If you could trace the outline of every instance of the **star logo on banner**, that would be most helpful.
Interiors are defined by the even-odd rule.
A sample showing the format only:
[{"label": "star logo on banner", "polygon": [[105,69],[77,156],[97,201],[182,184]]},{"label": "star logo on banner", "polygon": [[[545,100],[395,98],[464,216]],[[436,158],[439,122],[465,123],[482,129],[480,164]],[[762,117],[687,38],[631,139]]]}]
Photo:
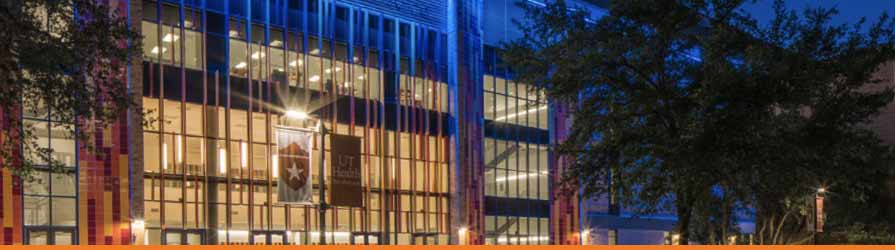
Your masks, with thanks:
[{"label": "star logo on banner", "polygon": [[293,163],[287,170],[289,174],[288,180],[290,181],[294,178],[301,182],[304,170],[299,168],[298,167],[294,161]]},{"label": "star logo on banner", "polygon": [[300,190],[306,185],[309,172],[308,152],[304,150],[300,146],[295,143],[291,143],[287,147],[279,149],[280,180],[293,190]]}]

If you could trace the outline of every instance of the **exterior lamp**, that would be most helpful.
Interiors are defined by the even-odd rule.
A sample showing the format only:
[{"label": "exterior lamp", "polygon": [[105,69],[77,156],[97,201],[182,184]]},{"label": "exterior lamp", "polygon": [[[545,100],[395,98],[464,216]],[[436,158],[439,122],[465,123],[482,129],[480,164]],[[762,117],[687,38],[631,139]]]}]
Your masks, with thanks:
[{"label": "exterior lamp", "polygon": [[466,227],[462,227],[458,229],[458,244],[461,245],[466,245],[466,237],[468,230]]},{"label": "exterior lamp", "polygon": [[590,242],[589,241],[590,229],[582,229],[579,236],[581,241],[581,245],[589,245]]},{"label": "exterior lamp", "polygon": [[309,118],[309,114],[303,111],[293,110],[289,110],[285,112],[286,116],[293,119],[304,120],[308,118]]},{"label": "exterior lamp", "polygon": [[145,237],[145,221],[141,219],[136,219],[131,222],[131,239],[132,243],[139,245],[142,243],[144,245],[148,245],[148,238]]}]

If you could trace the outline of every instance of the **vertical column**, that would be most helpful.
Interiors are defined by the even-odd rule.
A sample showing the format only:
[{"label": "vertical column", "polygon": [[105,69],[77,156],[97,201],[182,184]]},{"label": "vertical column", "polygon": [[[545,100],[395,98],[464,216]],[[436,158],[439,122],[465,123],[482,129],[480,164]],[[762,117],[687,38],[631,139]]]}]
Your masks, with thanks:
[{"label": "vertical column", "polygon": [[[559,155],[552,149],[549,154],[550,161],[549,165],[550,179],[550,240],[551,244],[564,245],[573,245],[581,243],[581,227],[579,219],[579,204],[577,192],[578,188],[571,186],[561,186],[560,183],[572,159],[567,156]],[[553,102],[551,100],[550,107],[551,113],[549,117],[550,141],[551,145],[557,145],[563,141],[568,137],[572,122],[571,113],[574,106],[568,104]]]},{"label": "vertical column", "polygon": [[449,0],[447,4],[447,31],[448,85],[454,95],[450,95],[450,109],[452,118],[449,124],[452,133],[451,142],[453,146],[451,167],[454,181],[451,192],[451,244],[484,244],[484,157],[482,145],[484,119],[482,111],[482,72],[481,68],[482,48],[480,21],[483,4],[482,0]]},{"label": "vertical column", "polygon": [[[130,234],[126,237],[130,238],[129,243],[141,245],[144,241],[145,222],[144,217],[144,193],[143,176],[144,172],[143,159],[143,147],[142,107],[143,71],[142,56],[138,56],[133,58],[129,67],[129,90],[133,96],[135,105],[132,109],[128,111],[129,157],[129,163],[128,180],[130,195],[129,204],[131,209],[129,213],[132,227]],[[129,24],[131,29],[136,32],[142,32],[141,26],[142,18],[142,1],[128,1],[129,5]]]}]

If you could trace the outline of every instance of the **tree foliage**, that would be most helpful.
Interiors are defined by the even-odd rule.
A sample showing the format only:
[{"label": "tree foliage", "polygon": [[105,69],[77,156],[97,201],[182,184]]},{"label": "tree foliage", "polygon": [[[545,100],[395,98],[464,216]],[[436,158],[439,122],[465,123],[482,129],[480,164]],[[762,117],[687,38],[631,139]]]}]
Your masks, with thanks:
[{"label": "tree foliage", "polygon": [[[684,244],[689,240],[689,224],[699,219],[698,225],[714,224],[714,229],[700,228],[699,232],[728,232],[731,213],[741,207],[753,212],[759,228],[772,221],[777,228],[783,216],[792,217],[792,200],[807,201],[821,185],[833,190],[868,176],[879,175],[885,167],[873,163],[892,154],[866,126],[893,97],[893,89],[880,87],[874,74],[884,62],[895,60],[895,22],[886,15],[868,25],[863,22],[836,26],[829,21],[837,14],[835,9],[811,8],[800,14],[785,8],[781,0],[775,3],[775,18],[767,25],[761,25],[740,8],[746,0],[634,0],[611,2],[608,15],[597,19],[584,10],[570,10],[564,1],[551,2],[545,7],[525,5],[526,21],[517,22],[525,36],[504,46],[503,60],[517,73],[517,79],[543,87],[555,102],[577,103],[569,138],[557,147],[560,153],[575,156],[567,183],[580,183],[586,195],[605,194],[611,185],[625,206],[646,214],[670,206],[678,216],[678,231]],[[711,199],[723,199],[726,205],[704,204]],[[724,243],[725,235],[719,235],[713,243]],[[805,222],[804,216],[783,221]]]},{"label": "tree foliage", "polygon": [[[62,166],[61,162],[53,157],[54,150],[36,143],[35,129],[23,124],[20,115],[51,116],[53,126],[64,131],[72,137],[82,142],[88,139],[95,128],[102,128],[122,117],[129,108],[134,106],[134,102],[127,88],[126,77],[128,62],[140,51],[139,34],[129,28],[126,17],[106,1],[86,0],[27,0],[23,1],[0,1],[0,51],[0,111],[4,136],[0,144],[2,167],[19,176],[29,178],[35,162],[46,162],[53,170],[59,170]],[[88,142],[78,145],[93,151]]]}]

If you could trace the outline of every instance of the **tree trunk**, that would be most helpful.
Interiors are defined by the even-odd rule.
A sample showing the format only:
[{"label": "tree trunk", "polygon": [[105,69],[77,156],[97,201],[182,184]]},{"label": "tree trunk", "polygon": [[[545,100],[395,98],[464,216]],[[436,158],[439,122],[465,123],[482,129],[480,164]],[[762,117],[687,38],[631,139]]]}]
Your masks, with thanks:
[{"label": "tree trunk", "polygon": [[723,209],[722,207],[721,230],[721,242],[723,246],[729,244],[728,239],[728,232],[730,217],[732,206],[729,197],[729,195],[725,193],[722,203]]},{"label": "tree trunk", "polygon": [[689,241],[689,226],[692,209],[689,204],[680,204],[680,199],[677,208],[677,216],[678,218],[677,229],[676,229],[679,235],[679,245],[688,245]]}]

